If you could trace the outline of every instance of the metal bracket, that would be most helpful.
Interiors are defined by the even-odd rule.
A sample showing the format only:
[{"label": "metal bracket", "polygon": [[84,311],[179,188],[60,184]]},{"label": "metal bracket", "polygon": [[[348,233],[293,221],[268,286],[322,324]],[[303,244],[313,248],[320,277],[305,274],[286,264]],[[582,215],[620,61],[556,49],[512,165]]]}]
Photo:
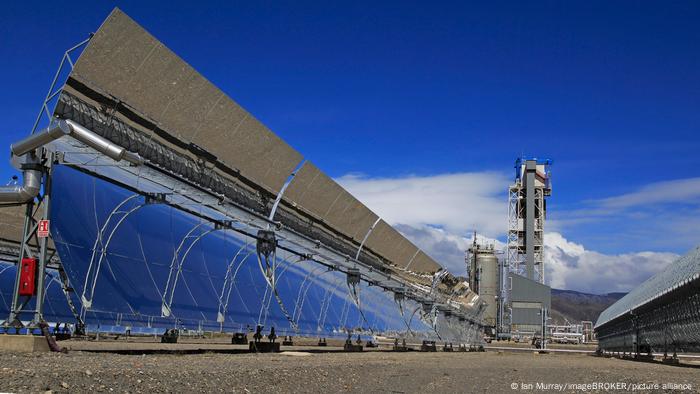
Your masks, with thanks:
[{"label": "metal bracket", "polygon": [[297,165],[288,178],[285,183],[280,190],[274,202],[269,215],[268,220],[273,221],[276,211],[288,186],[289,186],[295,177],[298,171],[302,168],[306,161],[307,160],[303,160]]},{"label": "metal bracket", "polygon": [[223,230],[232,229],[233,227],[233,223],[236,221],[230,220],[225,220],[218,222],[214,222],[215,230]]},{"label": "metal bracket", "polygon": [[262,230],[262,229],[258,231],[257,236],[256,250],[258,255],[263,256],[267,259],[276,252],[277,242],[275,232],[271,230]]},{"label": "metal bracket", "polygon": [[400,303],[405,299],[405,290],[403,289],[396,289],[392,291],[394,292],[394,298],[395,302]]},{"label": "metal bracket", "polygon": [[358,285],[360,282],[361,278],[361,274],[359,269],[355,268],[349,268],[347,272],[347,281],[348,285],[353,286]]},{"label": "metal bracket", "polygon": [[146,193],[145,196],[145,203],[146,205],[157,204],[162,204],[167,202],[166,198],[167,198],[168,193]]},{"label": "metal bracket", "polygon": [[359,257],[362,249],[365,243],[371,234],[376,225],[378,224],[381,219],[381,218],[378,217],[368,230],[366,234],[358,248],[357,252],[356,253],[355,260],[359,260]]}]

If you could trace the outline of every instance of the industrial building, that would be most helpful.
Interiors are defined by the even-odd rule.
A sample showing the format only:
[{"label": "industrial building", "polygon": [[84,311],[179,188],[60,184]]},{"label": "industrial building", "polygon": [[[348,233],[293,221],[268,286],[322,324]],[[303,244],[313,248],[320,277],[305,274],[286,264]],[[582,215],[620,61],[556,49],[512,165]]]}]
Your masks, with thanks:
[{"label": "industrial building", "polygon": [[510,272],[506,279],[508,286],[508,309],[510,313],[510,333],[514,334],[530,336],[535,335],[543,335],[543,327],[547,325],[547,316],[548,312],[551,308],[551,291],[550,287],[512,272]]},{"label": "industrial building", "polygon": [[499,262],[493,245],[485,246],[477,243],[475,232],[473,244],[467,251],[466,263],[470,286],[487,305],[484,320],[488,327],[487,332],[495,337],[508,338],[514,336],[543,336],[548,312],[551,308],[551,288],[545,284],[544,265],[544,227],[546,216],[546,198],[551,195],[550,165],[552,160],[517,159],[515,165],[516,172],[514,182],[508,189],[508,225],[505,261]]}]

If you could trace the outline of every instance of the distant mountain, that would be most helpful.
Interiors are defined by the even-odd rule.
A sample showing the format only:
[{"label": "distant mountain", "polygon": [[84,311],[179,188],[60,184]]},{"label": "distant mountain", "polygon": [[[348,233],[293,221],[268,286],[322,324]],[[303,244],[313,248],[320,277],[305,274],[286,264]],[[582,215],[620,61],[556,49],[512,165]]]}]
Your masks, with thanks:
[{"label": "distant mountain", "polygon": [[585,293],[569,290],[552,289],[552,310],[550,315],[554,324],[567,324],[567,321],[572,324],[580,324],[581,321],[587,320],[595,323],[601,312],[618,300],[623,297],[626,293],[611,293],[599,295]]}]

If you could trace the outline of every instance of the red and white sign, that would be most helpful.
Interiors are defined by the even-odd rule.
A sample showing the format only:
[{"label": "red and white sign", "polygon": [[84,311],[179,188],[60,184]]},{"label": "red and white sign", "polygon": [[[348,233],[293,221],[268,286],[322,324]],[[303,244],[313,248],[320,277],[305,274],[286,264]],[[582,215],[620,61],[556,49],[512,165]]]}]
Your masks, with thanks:
[{"label": "red and white sign", "polygon": [[37,237],[41,238],[45,238],[49,236],[49,220],[40,220],[38,224],[37,233]]}]

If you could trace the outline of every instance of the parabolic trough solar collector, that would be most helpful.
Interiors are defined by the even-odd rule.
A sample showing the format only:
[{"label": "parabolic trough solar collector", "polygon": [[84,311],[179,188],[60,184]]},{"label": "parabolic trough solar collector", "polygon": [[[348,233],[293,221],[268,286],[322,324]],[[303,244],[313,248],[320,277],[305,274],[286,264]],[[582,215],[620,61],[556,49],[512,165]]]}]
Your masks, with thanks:
[{"label": "parabolic trough solar collector", "polygon": [[355,329],[367,332],[413,332],[464,341],[474,339],[481,324],[482,305],[478,298],[461,282],[297,152],[117,8],[90,40],[69,76],[56,105],[55,116],[70,120],[146,159],[148,167],[184,185],[190,185],[267,218],[281,194],[273,219],[292,231],[318,241],[339,254],[356,258],[364,266],[423,291],[427,299],[441,300],[470,319],[449,319],[451,313],[363,282],[358,285],[361,301],[350,293],[347,275],[283,250],[277,254],[277,282],[273,292],[255,255],[255,237],[223,229],[195,212],[206,208],[194,205],[189,212],[153,202],[133,187],[110,181],[109,170],[98,175],[57,164],[53,171],[52,234],[61,261],[81,302],[81,313],[88,319],[152,326],[180,325],[195,328],[240,328],[257,324],[274,325],[282,332],[329,335]]}]

